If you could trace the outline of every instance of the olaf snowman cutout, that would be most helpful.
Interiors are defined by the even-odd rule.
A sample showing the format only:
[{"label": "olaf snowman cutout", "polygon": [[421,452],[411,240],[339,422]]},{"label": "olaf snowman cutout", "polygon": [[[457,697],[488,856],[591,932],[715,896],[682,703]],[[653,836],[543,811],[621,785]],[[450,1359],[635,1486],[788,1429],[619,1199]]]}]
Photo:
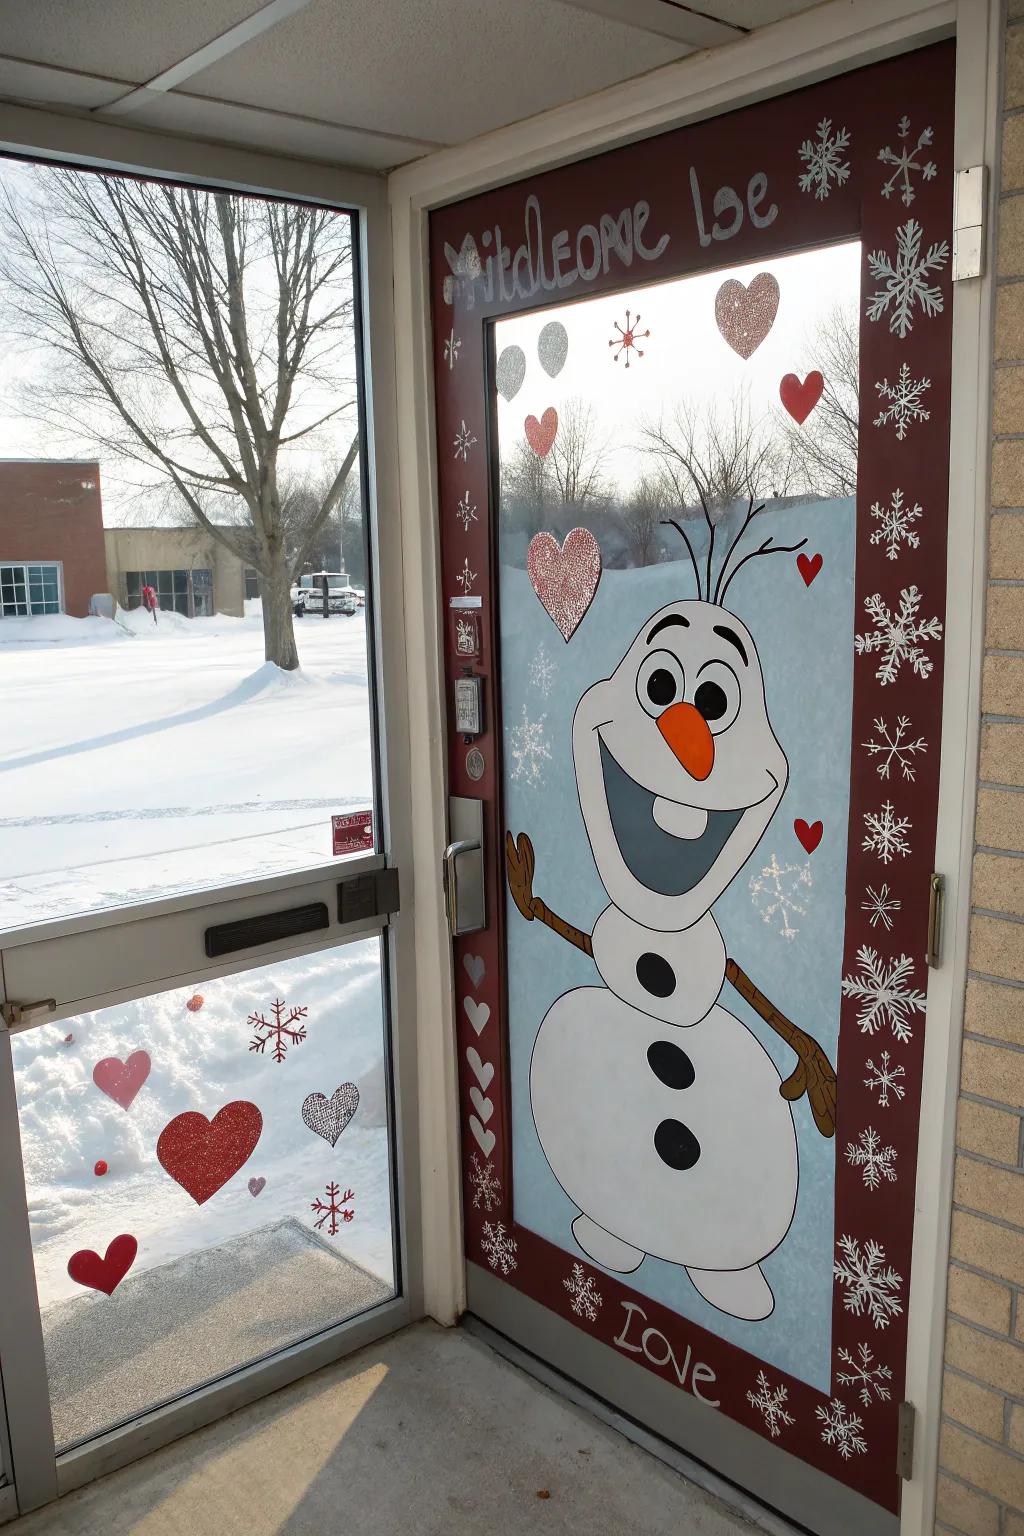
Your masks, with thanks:
[{"label": "olaf snowman cutout", "polygon": [[[728,587],[742,566],[757,555],[799,548],[766,541],[740,559],[736,550],[753,518],[765,509],[750,502],[712,588],[712,541],[704,589],[689,537],[677,522],[692,562],[699,596],[669,604],[650,616],[610,677],[594,683],[578,701],[571,740],[579,800],[596,867],[609,901],[589,935],[553,913],[532,891],[536,857],[528,835],[506,836],[509,889],[523,918],[540,921],[593,958],[603,985],[577,987],[556,999],[540,1024],[530,1066],[531,1105],[539,1140],[554,1176],[580,1212],[571,1225],[576,1244],[591,1260],[610,1271],[632,1273],[648,1254],[684,1267],[697,1291],[721,1312],[751,1321],[767,1318],[775,1298],[760,1265],[784,1240],[795,1213],[800,1162],[791,1104],[807,1092],[816,1127],[823,1136],[835,1135],[836,1077],[822,1048],[762,995],[727,950],[711,909],[761,840],[783,797],[790,769],[770,721],[757,645],[745,624],[723,604]],[[720,1001],[726,979],[798,1056],[785,1082],[754,1033]]]}]

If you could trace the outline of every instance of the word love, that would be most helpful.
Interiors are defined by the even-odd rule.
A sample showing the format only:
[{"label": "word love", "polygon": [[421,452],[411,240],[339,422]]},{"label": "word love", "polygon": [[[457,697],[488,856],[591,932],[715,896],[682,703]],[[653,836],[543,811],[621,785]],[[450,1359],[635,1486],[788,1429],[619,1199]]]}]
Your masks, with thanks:
[{"label": "word love", "polygon": [[715,193],[711,205],[711,226],[709,231],[704,201],[696,168],[691,166],[689,172],[690,187],[700,244],[705,248],[714,241],[724,242],[734,237],[740,232],[746,216],[756,229],[764,229],[772,224],[778,216],[778,205],[773,201],[763,212],[761,206],[768,192],[767,178],[763,172],[757,172],[748,179],[744,201],[730,184],[722,184]]},{"label": "word love", "polygon": [[[639,1332],[639,1342],[630,1342],[627,1337],[637,1315],[642,1323],[647,1321],[647,1315],[637,1303],[625,1301],[621,1304],[627,1315],[621,1333],[612,1341],[617,1347],[632,1353],[641,1353],[648,1363],[660,1369],[670,1364],[681,1388],[689,1390],[696,1398],[712,1407],[720,1407],[720,1399],[711,1398],[701,1391],[701,1385],[715,1383],[717,1379],[715,1371],[705,1363],[699,1362],[692,1363],[692,1349],[688,1344],[681,1362],[672,1345],[662,1332],[650,1325]],[[639,1321],[634,1330],[634,1337],[640,1329]]]}]

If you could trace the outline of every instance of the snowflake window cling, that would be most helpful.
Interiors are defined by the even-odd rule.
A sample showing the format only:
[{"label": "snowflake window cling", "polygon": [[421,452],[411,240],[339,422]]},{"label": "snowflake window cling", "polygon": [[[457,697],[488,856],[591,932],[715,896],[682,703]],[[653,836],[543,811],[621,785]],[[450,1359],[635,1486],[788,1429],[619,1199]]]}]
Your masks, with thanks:
[{"label": "snowflake window cling", "polygon": [[879,151],[878,161],[895,168],[882,187],[882,196],[889,199],[898,186],[902,203],[909,208],[916,195],[913,180],[914,173],[920,174],[922,181],[931,181],[937,174],[938,168],[932,160],[922,161],[918,158],[923,150],[931,146],[934,135],[930,126],[921,131],[915,145],[910,144],[910,118],[904,114],[899,121],[897,131],[900,142],[896,150],[889,145]]},{"label": "snowflake window cling", "polygon": [[453,440],[453,456],[466,462],[468,458],[470,449],[477,443],[477,438],[471,432],[463,418]]},{"label": "snowflake window cling", "polygon": [[892,1379],[892,1373],[889,1367],[875,1361],[872,1350],[867,1344],[862,1343],[858,1346],[856,1360],[846,1348],[840,1347],[837,1352],[838,1359],[850,1368],[846,1371],[836,1371],[836,1379],[842,1385],[856,1387],[862,1403],[869,1407],[874,1400],[889,1401],[891,1397],[890,1383]]},{"label": "snowflake window cling", "polygon": [[857,1141],[848,1143],[845,1156],[850,1165],[861,1169],[864,1185],[872,1192],[879,1188],[883,1180],[892,1183],[898,1181],[895,1166],[897,1152],[892,1146],[883,1147],[879,1133],[872,1127],[868,1127],[860,1133]]},{"label": "snowflake window cling", "polygon": [[923,508],[917,502],[912,506],[907,502],[901,489],[896,489],[891,493],[890,502],[886,507],[875,501],[871,507],[871,516],[880,522],[881,526],[870,534],[870,544],[875,545],[885,544],[887,558],[894,562],[899,556],[901,543],[905,543],[910,548],[916,549],[920,547],[920,535],[911,525],[923,516]]},{"label": "snowflake window cling", "polygon": [[551,750],[546,738],[545,728],[546,714],[542,714],[535,720],[530,718],[527,707],[523,704],[521,721],[511,731],[509,742],[510,776],[512,780],[538,785],[542,782],[544,762],[551,760]]},{"label": "snowflake window cling", "polygon": [[850,164],[845,158],[845,152],[849,149],[851,138],[849,130],[844,127],[833,132],[831,118],[823,118],[818,124],[815,136],[804,140],[799,149],[799,157],[807,168],[798,176],[798,185],[803,192],[813,192],[815,200],[824,200],[829,196],[833,182],[838,187],[844,185],[850,175]]},{"label": "snowflake window cling", "polygon": [[501,1203],[501,1182],[494,1171],[494,1163],[489,1160],[484,1165],[476,1152],[471,1155],[469,1181],[473,1191],[472,1204],[474,1208],[482,1208],[489,1213]]},{"label": "snowflake window cling", "polygon": [[326,1199],[318,1197],[311,1204],[311,1210],[319,1215],[313,1226],[318,1230],[326,1228],[328,1235],[334,1237],[339,1230],[339,1218],[346,1224],[352,1221],[356,1211],[350,1207],[355,1198],[354,1191],[349,1188],[344,1194],[340,1194],[340,1186],[336,1183],[332,1182],[327,1184],[325,1192]]},{"label": "snowflake window cling", "polygon": [[921,403],[925,393],[931,386],[931,378],[914,379],[908,366],[904,361],[901,365],[895,384],[890,384],[887,377],[874,385],[881,401],[887,402],[874,419],[874,425],[879,428],[895,424],[897,441],[904,441],[912,423],[930,420],[930,411],[924,408]]},{"label": "snowflake window cling", "polygon": [[887,883],[883,883],[878,890],[869,885],[865,890],[865,899],[861,904],[861,910],[870,914],[869,919],[870,925],[874,928],[880,925],[888,932],[892,931],[894,914],[901,910],[901,902],[898,898],[892,897]]},{"label": "snowflake window cling", "polygon": [[485,1222],[482,1229],[481,1248],[491,1269],[506,1276],[515,1270],[518,1266],[517,1254],[518,1244],[508,1231],[504,1223],[499,1221],[495,1223]]},{"label": "snowflake window cling", "polygon": [[864,606],[875,627],[866,633],[854,635],[857,654],[882,653],[875,676],[884,686],[897,681],[904,663],[908,663],[914,674],[927,679],[935,664],[924,648],[923,641],[942,638],[942,622],[936,617],[922,619],[917,615],[923,596],[915,584],[901,590],[899,607],[894,613],[877,593],[864,598]]},{"label": "snowflake window cling", "polygon": [[864,1080],[864,1086],[877,1092],[879,1108],[889,1108],[890,1094],[895,1102],[901,1101],[905,1095],[905,1088],[901,1079],[905,1079],[905,1068],[901,1065],[893,1065],[888,1051],[882,1051],[877,1066],[872,1058],[868,1058],[865,1065],[871,1075]]},{"label": "snowflake window cling", "polygon": [[636,346],[637,339],[646,339],[650,337],[650,329],[641,332],[637,329],[641,319],[639,312],[631,322],[630,312],[627,308],[624,329],[617,321],[612,323],[618,335],[608,341],[609,348],[615,348],[612,361],[617,362],[620,356],[625,355],[625,366],[627,370],[630,366],[630,356],[633,352],[639,358],[643,357],[644,351]]},{"label": "snowflake window cling", "polygon": [[805,916],[808,910],[807,898],[803,893],[813,885],[809,858],[802,864],[785,863],[780,865],[774,851],[768,863],[757,873],[750,876],[749,887],[753,903],[760,912],[763,921],[770,925],[786,939],[791,941],[800,931],[793,918]]},{"label": "snowflake window cling", "polygon": [[596,1323],[603,1298],[597,1289],[594,1277],[586,1271],[582,1263],[574,1262],[569,1276],[563,1280],[563,1285],[571,1299],[571,1309],[576,1315]]},{"label": "snowflake window cling", "polygon": [[871,946],[862,946],[856,951],[860,975],[842,977],[841,989],[844,996],[854,999],[859,1003],[857,1022],[862,1033],[871,1035],[888,1028],[897,1041],[904,1044],[913,1037],[912,1015],[925,1012],[925,994],[909,985],[914,975],[914,961],[905,955],[886,961]]},{"label": "snowflake window cling", "polygon": [[893,803],[887,800],[878,812],[864,812],[863,817],[866,831],[862,844],[862,851],[875,853],[883,864],[889,865],[897,856],[906,858],[912,850],[907,834],[912,828],[912,822],[908,817],[895,817]]},{"label": "snowflake window cling", "polygon": [[280,1063],[284,1061],[289,1044],[297,1045],[307,1038],[306,1026],[299,1022],[308,1015],[308,1006],[288,1008],[284,1001],[275,999],[271,1009],[272,1017],[269,1021],[262,1013],[252,1013],[246,1022],[255,1030],[249,1048],[251,1052],[264,1053],[268,1045],[273,1042],[271,1054],[274,1061]]},{"label": "snowflake window cling", "polygon": [[476,505],[470,503],[470,497],[468,489],[457,504],[455,516],[462,525],[464,532],[468,532],[469,524],[478,520]]},{"label": "snowflake window cling", "polygon": [[556,666],[541,644],[535,654],[529,668],[529,680],[532,686],[536,688],[543,698],[547,698],[552,691],[556,677]]},{"label": "snowflake window cling", "polygon": [[444,361],[449,365],[449,371],[453,370],[459,358],[462,342],[455,334],[453,327],[443,345]]},{"label": "snowflake window cling", "polygon": [[779,1438],[782,1426],[790,1426],[795,1423],[795,1417],[784,1407],[788,1397],[788,1389],[781,1383],[773,1387],[764,1371],[760,1370],[755,1381],[756,1391],[748,1390],[746,1396],[749,1403],[759,1411],[772,1438]]},{"label": "snowflake window cling", "polygon": [[862,1434],[863,1422],[860,1416],[851,1413],[838,1398],[834,1398],[825,1406],[819,1406],[815,1413],[821,1424],[821,1439],[827,1444],[835,1447],[843,1460],[849,1460],[856,1454],[867,1453],[867,1443]]},{"label": "snowflake window cling", "polygon": [[867,317],[875,322],[887,317],[889,332],[904,340],[913,327],[917,313],[926,318],[933,318],[945,309],[941,287],[927,281],[944,267],[949,257],[948,241],[933,242],[922,255],[921,248],[923,230],[918,221],[912,218],[898,228],[896,234],[896,253],[894,257],[881,250],[868,253],[867,260],[871,276],[882,286],[868,297]]},{"label": "snowflake window cling", "polygon": [[468,558],[465,558],[462,571],[458,572],[455,579],[457,584],[461,587],[463,594],[468,594],[472,591],[478,574],[468,566]]},{"label": "snowflake window cling", "polygon": [[844,1309],[856,1316],[867,1315],[878,1330],[887,1327],[893,1318],[902,1314],[903,1307],[899,1292],[903,1282],[902,1277],[887,1261],[884,1246],[870,1238],[862,1246],[859,1240],[849,1235],[842,1235],[837,1244],[839,1252],[833,1267],[834,1279],[844,1287]]},{"label": "snowflake window cling", "polygon": [[911,721],[906,715],[898,715],[895,730],[891,732],[884,717],[874,718],[873,724],[877,737],[862,743],[872,758],[877,759],[875,764],[879,777],[887,780],[895,763],[906,781],[914,781],[916,773],[915,755],[927,752],[927,744],[923,736],[910,740]]}]

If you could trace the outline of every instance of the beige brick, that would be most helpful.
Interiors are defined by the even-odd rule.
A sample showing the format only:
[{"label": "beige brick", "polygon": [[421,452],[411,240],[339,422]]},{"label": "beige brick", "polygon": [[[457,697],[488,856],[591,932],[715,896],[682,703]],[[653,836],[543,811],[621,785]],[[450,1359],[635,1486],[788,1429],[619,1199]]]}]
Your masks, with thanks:
[{"label": "beige brick", "polygon": [[984,662],[982,686],[982,713],[1015,716],[1024,716],[1024,658],[997,654],[986,655]]},{"label": "beige brick", "polygon": [[[992,428],[995,435],[1024,433],[1024,367],[1013,365],[1008,365],[995,369],[993,377],[993,417]],[[1002,218],[1004,227],[1008,216],[1006,210],[1012,207],[1014,211],[1014,219],[1021,224],[1021,235],[1024,240],[1024,197],[1016,197],[1011,200],[1004,200]],[[1002,238],[1000,244],[1000,260],[1002,254]]]},{"label": "beige brick", "polygon": [[[966,1092],[1004,1104],[1016,1112],[1024,1101],[1024,1053],[1008,1050],[998,1045],[976,1040],[966,1040],[963,1045],[961,1075],[962,1088]],[[988,920],[999,926],[1018,928],[1022,925],[999,924],[997,920]],[[975,922],[987,921],[975,918]]]},{"label": "beige brick", "polygon": [[961,1155],[956,1161],[954,1200],[956,1204],[1020,1226],[1024,1231],[1024,1171],[998,1168]]},{"label": "beige brick", "polygon": [[947,1370],[944,1374],[942,1409],[945,1416],[992,1439],[1001,1440],[1003,1436],[1004,1397]]},{"label": "beige brick", "polygon": [[[995,440],[992,449],[991,496],[993,508],[1024,508],[1024,442],[1006,439]],[[1012,346],[1012,352],[1005,354],[1018,359],[1024,356],[1024,283],[1015,283],[1010,286],[999,289],[997,300],[997,346]],[[1012,341],[1009,329],[1011,317],[1013,322]],[[1006,328],[999,331],[1000,324]]]},{"label": "beige brick", "polygon": [[[951,1257],[983,1270],[1014,1285],[1019,1285],[1024,1274],[1024,1233],[991,1222],[982,1217],[961,1211],[953,1211],[951,1228]],[[969,1370],[969,1365],[963,1364],[961,1368]]]},{"label": "beige brick", "polygon": [[940,1441],[940,1464],[978,1487],[983,1488],[999,1500],[1017,1509],[1024,1509],[1024,1462],[1008,1451],[987,1444],[954,1425],[947,1423],[942,1426]]},{"label": "beige brick", "polygon": [[[1019,1454],[1024,1454],[1024,1405],[1015,1404],[1011,1406],[1009,1426],[1006,1438],[1009,1446]],[[958,1422],[967,1422],[965,1419]]]},{"label": "beige brick", "polygon": [[936,1517],[951,1528],[968,1536],[998,1536],[1000,1515],[998,1506],[989,1498],[939,1473],[937,1489]]},{"label": "beige brick", "polygon": [[[965,1028],[975,1033],[996,1038],[1024,1046],[1024,990],[972,978],[967,985],[965,1013]],[[982,1111],[989,1122],[987,1129],[994,1145],[1005,1145],[1003,1138],[1010,1135],[1016,1143],[1019,1125],[1015,1116],[1011,1123],[997,1111],[981,1106],[972,1106],[974,1110]],[[1015,1163],[1019,1160],[1016,1151],[1005,1157],[1000,1152],[977,1145],[969,1148],[1004,1161]],[[979,1134],[987,1128],[978,1125]]]},{"label": "beige brick", "polygon": [[1015,27],[1007,29],[1005,46],[1004,108],[1007,110],[1024,105],[1024,29]]},{"label": "beige brick", "polygon": [[976,822],[976,840],[981,846],[1016,851],[1024,850],[1024,794],[994,789],[984,789],[979,792]]},{"label": "beige brick", "polygon": [[[1011,1511],[1007,1511],[1004,1516],[1003,1536],[1024,1536],[1024,1515],[1016,1514]],[[1024,0],[1020,0],[1020,4],[1024,5]]]},{"label": "beige brick", "polygon": [[[997,276],[1002,277],[1015,277],[1024,275],[1024,199],[1018,194],[1001,200],[999,208],[999,221],[997,263]],[[1020,427],[995,427],[995,431],[1020,431]]]},{"label": "beige brick", "polygon": [[948,1311],[968,1319],[996,1332],[1008,1333],[1011,1311],[1011,1293],[1007,1287],[985,1277],[963,1269],[954,1264],[950,1267],[947,1300]]},{"label": "beige brick", "polygon": [[982,731],[980,773],[982,779],[1011,785],[1024,786],[1024,726],[997,722],[983,724]]},{"label": "beige brick", "polygon": [[968,1100],[961,1100],[958,1108],[957,1127],[957,1146],[963,1150],[973,1152],[1000,1162],[1017,1165],[1019,1153],[1020,1119],[1016,1115]]},{"label": "beige brick", "polygon": [[996,579],[1024,579],[1024,513],[996,512],[990,519],[989,558],[989,576]]},{"label": "beige brick", "polygon": [[1005,118],[1003,128],[1003,137],[1001,175],[1001,189],[1004,193],[1024,188],[1024,115],[1016,115]]},{"label": "beige brick", "polygon": [[993,649],[1024,650],[1024,587],[989,586],[987,597],[985,641],[986,646]]},{"label": "beige brick", "polygon": [[[975,855],[973,870],[972,900],[975,907],[1024,917],[1024,859],[983,852]],[[1024,795],[1015,795],[1008,797],[1021,801],[1020,812],[1021,828],[1024,832]]]},{"label": "beige brick", "polygon": [[1024,1349],[1010,1339],[994,1338],[952,1318],[947,1323],[945,1360],[948,1365],[977,1379],[986,1385],[1012,1396],[1024,1396]]},{"label": "beige brick", "polygon": [[1020,18],[1024,17],[1024,0],[1008,0],[1007,11],[1007,19],[1011,21]]},{"label": "beige brick", "polygon": [[[971,924],[969,963],[971,969],[1015,981],[1024,981],[1024,925],[999,918],[975,915]],[[964,1082],[967,1091],[1014,1105],[1021,1103],[1021,1098],[1011,1099],[1004,1093],[988,1094],[979,1089],[969,1088]]]},{"label": "beige brick", "polygon": [[1019,1341],[1024,1342],[1024,1302],[1018,1297],[1017,1313],[1014,1330],[1014,1338]]}]

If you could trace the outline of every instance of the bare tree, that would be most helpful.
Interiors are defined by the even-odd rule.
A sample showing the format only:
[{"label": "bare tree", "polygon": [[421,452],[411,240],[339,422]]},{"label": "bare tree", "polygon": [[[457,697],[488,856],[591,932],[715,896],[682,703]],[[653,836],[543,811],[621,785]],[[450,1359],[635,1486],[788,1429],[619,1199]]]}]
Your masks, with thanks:
[{"label": "bare tree", "polygon": [[620,510],[619,518],[634,564],[640,566],[655,563],[659,534],[659,527],[668,517],[673,508],[673,497],[663,477],[645,475],[638,480],[629,499]]},{"label": "bare tree", "polygon": [[786,442],[802,489],[824,500],[853,494],[856,490],[859,417],[859,317],[855,307],[836,305],[827,315],[808,342],[806,367],[821,370],[825,386],[812,418],[813,428],[786,421]]},{"label": "bare tree", "polygon": [[565,401],[560,412],[557,432],[549,454],[551,470],[559,498],[564,505],[581,506],[603,498],[606,492],[604,469],[607,457],[607,442],[596,440],[593,406],[577,397],[571,397]]},{"label": "bare tree", "polygon": [[[357,457],[358,437],[352,431],[355,389],[338,386],[352,323],[351,238],[348,217],[313,207],[58,168],[33,168],[31,179],[5,182],[0,200],[0,272],[9,332],[46,349],[54,366],[22,389],[23,413],[133,463],[173,490],[197,525],[258,570],[262,580],[265,657],[288,670],[298,667],[290,599],[290,584],[337,506]],[[318,507],[302,513],[287,491],[287,461],[317,448],[331,467]]]}]

